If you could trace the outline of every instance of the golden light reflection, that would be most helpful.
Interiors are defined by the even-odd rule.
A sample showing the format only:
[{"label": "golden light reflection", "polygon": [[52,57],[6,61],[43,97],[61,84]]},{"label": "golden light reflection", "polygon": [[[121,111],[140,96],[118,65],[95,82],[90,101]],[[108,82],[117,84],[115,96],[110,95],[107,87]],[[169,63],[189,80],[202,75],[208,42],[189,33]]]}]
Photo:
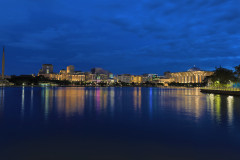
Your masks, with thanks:
[{"label": "golden light reflection", "polygon": [[80,115],[83,113],[85,104],[85,89],[83,88],[66,88],[68,89],[63,88],[59,88],[55,90],[56,94],[57,109],[59,113],[68,117],[73,115],[76,114]]},{"label": "golden light reflection", "polygon": [[216,110],[215,111],[216,117],[218,122],[221,122],[221,96],[219,95],[215,95],[215,106]]},{"label": "golden light reflection", "polygon": [[49,88],[45,88],[45,119],[49,118],[48,117],[49,111]]},{"label": "golden light reflection", "polygon": [[227,103],[228,117],[228,124],[231,125],[232,125],[233,119],[233,111],[234,97],[232,96],[228,96],[227,99]]},{"label": "golden light reflection", "polygon": [[[189,115],[195,118],[195,120],[199,120],[201,117],[206,115],[206,114],[205,110],[210,116],[212,120],[216,120],[218,123],[222,123],[225,119],[225,117],[228,117],[228,122],[230,126],[232,124],[234,119],[233,114],[234,110],[234,96],[227,96],[229,97],[219,95],[211,94],[203,94],[198,90],[200,89],[162,89],[160,93],[159,91],[158,97],[159,101],[158,100],[159,106],[168,106],[168,109],[175,109],[178,113]],[[227,106],[226,108],[225,110],[225,106]],[[224,102],[227,101],[227,103]]]},{"label": "golden light reflection", "polygon": [[202,111],[202,107],[201,109],[202,105],[200,108],[200,102],[201,104],[200,97],[198,96],[196,96],[195,101],[195,117],[198,119],[201,115]]},{"label": "golden light reflection", "polygon": [[53,102],[54,90],[52,88],[46,87],[44,89],[43,87],[41,91],[42,93],[42,97],[43,103],[42,103],[44,106],[44,114],[45,120],[47,120],[51,109],[52,109]]},{"label": "golden light reflection", "polygon": [[[145,90],[140,87],[131,88],[130,93],[133,96],[125,97],[133,103],[134,111],[138,113],[146,109],[143,107],[148,107],[146,111],[149,112],[150,119],[156,112],[165,113],[160,110],[177,112],[177,114],[183,114],[190,117],[195,120],[197,120],[208,115],[214,120],[222,123],[227,121],[230,126],[233,124],[234,118],[234,106],[237,101],[233,96],[223,96],[211,94],[204,94],[200,93],[199,89],[165,89],[149,88],[146,93]],[[115,108],[115,104],[122,106],[121,103],[126,104],[122,97],[120,95],[124,96],[125,93],[129,94],[129,90],[126,92],[126,90],[118,88],[117,90],[114,88],[93,88],[89,89],[77,87],[61,88],[46,88],[41,88],[41,100],[45,118],[47,120],[51,112],[56,109],[59,115],[68,117],[75,115],[81,115],[87,111],[95,111],[99,113],[113,112]],[[19,90],[21,93],[21,117],[24,117],[29,108],[31,113],[34,108],[34,89],[23,87]],[[0,93],[1,99],[0,114],[3,112],[4,88]],[[30,108],[26,105],[30,103]],[[26,99],[30,99],[29,103]],[[116,108],[117,110],[122,108]]]},{"label": "golden light reflection", "polygon": [[[234,96],[225,96],[210,94],[209,96],[208,94],[209,103],[207,103],[209,109],[207,110],[211,112],[211,116],[213,120],[214,118],[219,124],[224,123],[225,118],[227,118],[227,122],[229,126],[231,126],[233,122],[234,118],[234,113],[233,115],[234,109]],[[226,106],[226,110],[225,108]]]},{"label": "golden light reflection", "polygon": [[210,109],[211,115],[213,118],[214,114],[214,101],[215,97],[214,99],[214,94],[210,94],[209,96],[210,102]]},{"label": "golden light reflection", "polygon": [[140,111],[141,109],[141,99],[142,101],[141,92],[141,87],[137,87],[139,88],[135,87],[133,92],[133,96],[134,108],[136,111]]},{"label": "golden light reflection", "polygon": [[113,111],[115,102],[115,98],[114,100],[115,96],[115,93],[114,88],[113,86],[110,90],[110,95],[109,93],[110,97],[110,101],[111,111]]},{"label": "golden light reflection", "polygon": [[101,96],[103,98],[102,103],[103,101],[102,110],[105,110],[108,104],[108,99],[107,101],[108,96],[108,92],[105,88],[104,90],[103,88]]},{"label": "golden light reflection", "polygon": [[[161,100],[163,100],[160,105],[167,106],[174,108],[179,112],[186,113],[184,114],[190,115],[196,119],[194,120],[198,120],[203,114],[204,108],[204,104],[201,98],[200,92],[199,89],[169,89],[162,92],[169,92],[166,94],[167,93],[160,95],[164,97],[161,98]],[[172,97],[170,100],[169,97]]]},{"label": "golden light reflection", "polygon": [[100,98],[101,94],[100,92],[101,92],[100,88],[97,88],[95,91],[95,97],[96,101],[95,99],[96,104],[96,108],[97,112],[100,112],[101,100],[101,96]]}]

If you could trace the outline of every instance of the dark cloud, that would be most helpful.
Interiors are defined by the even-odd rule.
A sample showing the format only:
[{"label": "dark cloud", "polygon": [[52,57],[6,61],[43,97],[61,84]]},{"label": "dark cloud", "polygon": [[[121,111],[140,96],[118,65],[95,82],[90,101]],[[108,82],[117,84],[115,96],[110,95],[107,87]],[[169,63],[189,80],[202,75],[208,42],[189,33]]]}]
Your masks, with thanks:
[{"label": "dark cloud", "polygon": [[0,29],[0,45],[6,45],[6,70],[7,74],[25,74],[36,73],[43,63],[50,63],[54,64],[56,71],[66,67],[66,65],[73,64],[79,70],[87,71],[92,67],[103,67],[115,73],[131,73],[138,74],[147,72],[156,73],[162,73],[167,70],[174,71],[184,71],[193,65],[197,65],[201,68],[208,70],[212,70],[217,66],[221,65],[229,68],[239,64],[240,40],[240,11],[238,7],[240,5],[238,0],[198,0],[194,1],[190,0],[113,0],[93,0],[83,1],[71,0],[67,1],[61,0],[39,0],[35,1],[29,0],[10,0],[6,1],[0,1],[1,18]]}]

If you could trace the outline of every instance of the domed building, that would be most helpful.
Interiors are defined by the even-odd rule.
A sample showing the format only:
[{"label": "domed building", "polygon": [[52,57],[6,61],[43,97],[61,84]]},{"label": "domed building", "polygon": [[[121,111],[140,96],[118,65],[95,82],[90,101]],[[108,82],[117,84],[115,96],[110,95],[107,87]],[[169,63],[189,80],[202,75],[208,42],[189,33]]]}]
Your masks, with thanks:
[{"label": "domed building", "polygon": [[191,68],[187,71],[183,72],[170,73],[171,78],[173,82],[180,83],[203,83],[203,80],[208,76],[210,76],[214,73],[210,71],[204,71],[199,68],[195,66]]},{"label": "domed building", "polygon": [[201,71],[201,69],[196,67],[196,66],[193,67],[188,70],[188,72],[197,71]]}]

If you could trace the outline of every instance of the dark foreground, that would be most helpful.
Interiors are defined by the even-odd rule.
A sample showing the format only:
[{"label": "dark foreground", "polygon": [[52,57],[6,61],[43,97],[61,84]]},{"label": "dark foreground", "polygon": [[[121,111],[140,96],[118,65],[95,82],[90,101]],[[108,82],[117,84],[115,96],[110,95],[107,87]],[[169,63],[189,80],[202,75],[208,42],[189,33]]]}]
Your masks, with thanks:
[{"label": "dark foreground", "polygon": [[81,159],[86,160],[92,159],[109,160],[137,160],[142,159],[146,160],[173,159],[212,159],[223,159],[229,160],[234,159],[239,160],[240,156],[239,152],[240,146],[240,98],[232,96],[224,96],[209,94],[204,94],[196,89],[174,89],[152,88],[78,88],[72,87],[68,88],[23,88],[3,88],[0,92],[0,160],[60,160],[62,159],[77,160]]}]

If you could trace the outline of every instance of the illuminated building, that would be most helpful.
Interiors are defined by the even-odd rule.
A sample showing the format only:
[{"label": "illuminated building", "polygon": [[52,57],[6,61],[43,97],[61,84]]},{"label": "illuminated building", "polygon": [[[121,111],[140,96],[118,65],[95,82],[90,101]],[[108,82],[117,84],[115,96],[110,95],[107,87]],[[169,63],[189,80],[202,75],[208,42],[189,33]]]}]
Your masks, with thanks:
[{"label": "illuminated building", "polygon": [[6,86],[13,85],[13,83],[11,83],[7,80],[4,78],[10,78],[10,77],[5,75],[5,55],[4,46],[3,48],[2,63],[2,77],[0,79],[0,86]]},{"label": "illuminated building", "polygon": [[59,80],[59,74],[50,74],[48,78],[52,80]]},{"label": "illuminated building", "polygon": [[92,68],[91,71],[91,73],[96,75],[95,80],[94,80],[96,83],[103,82],[107,83],[112,81],[113,79],[113,74],[110,72],[101,68]]},{"label": "illuminated building", "polygon": [[[68,71],[68,70],[67,70],[64,69],[60,70],[59,74],[49,74],[47,77],[52,80],[59,80],[63,81],[66,80],[72,82],[81,82],[85,81],[85,74],[84,76],[83,72],[73,72],[73,74],[69,74]],[[44,75],[45,77],[47,76],[45,75]]]},{"label": "illuminated building", "polygon": [[142,83],[142,76],[132,75],[131,76],[130,80],[131,78],[130,83]]},{"label": "illuminated building", "polygon": [[60,71],[57,79],[60,80],[67,80],[67,71],[64,69],[60,70]]},{"label": "illuminated building", "polygon": [[196,67],[194,67],[188,70],[189,71],[183,72],[169,73],[170,77],[170,80],[171,78],[173,82],[180,83],[203,83],[203,81],[207,76],[211,76],[214,72],[207,71],[203,71]]},{"label": "illuminated building", "polygon": [[50,74],[54,73],[53,72],[53,65],[51,64],[43,64],[42,67],[39,72],[39,75]]},{"label": "illuminated building", "polygon": [[96,74],[93,74],[89,72],[86,72],[85,75],[85,81],[88,83],[96,82]]},{"label": "illuminated building", "polygon": [[91,70],[92,74],[106,74],[106,75],[110,74],[110,72],[101,68],[92,68]]},{"label": "illuminated building", "polygon": [[121,75],[117,75],[116,81],[118,82],[122,82],[129,83],[131,82],[131,75],[129,74],[123,74]]},{"label": "illuminated building", "polygon": [[69,65],[68,67],[67,65],[67,74],[74,74],[74,71],[75,69],[73,65]]},{"label": "illuminated building", "polygon": [[109,77],[107,78],[113,79],[114,77],[115,76],[111,73],[109,73]]},{"label": "illuminated building", "polygon": [[60,70],[59,74],[66,75],[67,73],[68,72],[64,69],[63,69],[61,70]]},{"label": "illuminated building", "polygon": [[142,78],[142,82],[145,83],[146,82],[150,82],[154,80],[154,79],[158,77],[158,75],[156,74],[143,74]]},{"label": "illuminated building", "polygon": [[70,81],[77,82],[81,81],[81,82],[85,81],[85,75],[79,75],[73,74],[75,75],[71,75],[68,80]]},{"label": "illuminated building", "polygon": [[117,77],[115,79],[116,82],[132,83],[142,83],[142,76],[133,75],[127,74],[123,74],[121,75],[117,75]]},{"label": "illuminated building", "polygon": [[154,82],[161,83],[165,86],[168,86],[169,83],[173,82],[173,79],[169,78],[160,78],[156,80],[154,80]]},{"label": "illuminated building", "polygon": [[85,77],[84,72],[83,72],[78,71],[74,72],[74,74],[68,75],[68,80],[74,82],[82,82],[86,80],[85,78],[86,76]]},{"label": "illuminated building", "polygon": [[108,79],[110,77],[106,74],[97,74],[97,80],[104,81],[106,82]]},{"label": "illuminated building", "polygon": [[94,68],[90,71],[92,72],[87,72],[75,71],[75,69],[73,65],[69,65],[66,70],[64,69],[60,70],[59,74],[53,73],[53,69],[52,65],[48,64],[44,64],[38,74],[50,79],[51,80],[62,80],[60,81],[66,80],[72,82],[84,82],[82,81],[89,83],[98,83],[102,82],[107,83],[113,83],[114,81],[114,77],[112,73],[101,68]]}]

